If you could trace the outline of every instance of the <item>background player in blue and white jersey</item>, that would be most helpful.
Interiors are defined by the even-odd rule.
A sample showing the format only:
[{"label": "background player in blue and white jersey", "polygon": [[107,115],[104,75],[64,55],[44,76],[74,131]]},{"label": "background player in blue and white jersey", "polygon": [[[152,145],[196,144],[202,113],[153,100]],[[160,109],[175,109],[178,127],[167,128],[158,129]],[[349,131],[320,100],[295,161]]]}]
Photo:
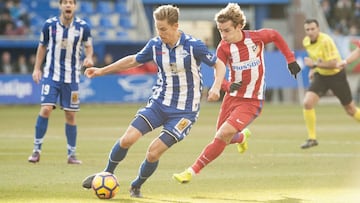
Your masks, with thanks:
[{"label": "background player in blue and white jersey", "polygon": [[[42,84],[41,93],[41,108],[36,123],[35,130],[34,147],[33,152],[28,161],[34,163],[39,162],[41,149],[44,138],[48,125],[48,120],[60,97],[60,105],[65,113],[65,132],[67,140],[68,164],[81,164],[81,161],[77,159],[75,155],[77,131],[77,127],[75,119],[75,112],[79,111],[79,91],[80,71],[82,66],[88,67],[93,66],[92,56],[93,52],[91,33],[88,24],[75,16],[76,4],[76,0],[59,0],[60,16],[51,18],[45,21],[40,37],[40,41],[37,49],[36,60],[32,76],[34,81]],[[85,57],[83,63],[81,59],[83,51],[84,46]],[[46,62],[42,72],[42,66],[46,55]]]},{"label": "background player in blue and white jersey", "polygon": [[[196,121],[199,114],[202,85],[202,77],[200,73],[200,64],[203,62],[210,66],[214,66],[215,70],[215,79],[208,96],[208,101],[215,101],[219,99],[221,84],[224,78],[226,72],[224,63],[217,59],[216,55],[210,52],[207,48],[204,43],[178,30],[179,9],[171,5],[164,5],[159,7],[154,11],[153,15],[155,22],[155,26],[159,36],[151,39],[143,49],[136,54],[125,57],[109,65],[102,68],[98,68],[94,67],[86,69],[85,75],[90,78],[105,75],[136,66],[151,61],[155,62],[158,68],[158,76],[156,85],[154,85],[152,94],[146,107],[140,109],[124,134],[115,144],[110,153],[105,171],[113,173],[118,164],[124,159],[129,148],[140,138],[147,133],[163,125],[163,128],[159,136],[152,141],[148,148],[145,159],[140,167],[138,177],[131,183],[130,194],[133,197],[141,197],[140,188],[145,181],[153,174],[157,167],[162,154],[174,144],[184,139],[189,133],[192,126]],[[87,177],[83,182],[83,188],[91,188],[91,184],[95,174]]]}]

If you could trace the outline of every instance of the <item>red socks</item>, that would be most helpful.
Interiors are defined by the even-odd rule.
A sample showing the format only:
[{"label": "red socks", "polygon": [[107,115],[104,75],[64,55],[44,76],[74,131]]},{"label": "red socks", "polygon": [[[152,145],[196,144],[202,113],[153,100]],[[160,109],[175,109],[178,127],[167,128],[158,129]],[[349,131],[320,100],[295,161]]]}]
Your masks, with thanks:
[{"label": "red socks", "polygon": [[191,166],[195,173],[198,174],[202,168],[203,168],[212,161],[214,160],[222,153],[226,146],[226,143],[223,141],[217,138],[215,138],[211,143],[206,146],[200,155],[192,166]]}]

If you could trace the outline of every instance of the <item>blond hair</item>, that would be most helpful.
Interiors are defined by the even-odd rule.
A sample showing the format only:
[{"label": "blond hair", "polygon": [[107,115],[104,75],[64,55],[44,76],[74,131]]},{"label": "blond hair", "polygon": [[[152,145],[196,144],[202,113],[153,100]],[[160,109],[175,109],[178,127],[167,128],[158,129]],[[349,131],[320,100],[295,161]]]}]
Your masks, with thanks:
[{"label": "blond hair", "polygon": [[218,23],[223,23],[229,21],[229,20],[233,22],[234,27],[238,26],[236,25],[241,25],[241,29],[243,29],[245,27],[246,23],[246,17],[238,4],[234,3],[228,3],[228,5],[224,8],[219,11],[215,16],[215,21]]},{"label": "blond hair", "polygon": [[172,25],[176,23],[178,23],[179,15],[179,8],[176,7],[172,5],[163,5],[159,7],[154,11],[153,16],[155,20],[167,20],[168,24]]}]

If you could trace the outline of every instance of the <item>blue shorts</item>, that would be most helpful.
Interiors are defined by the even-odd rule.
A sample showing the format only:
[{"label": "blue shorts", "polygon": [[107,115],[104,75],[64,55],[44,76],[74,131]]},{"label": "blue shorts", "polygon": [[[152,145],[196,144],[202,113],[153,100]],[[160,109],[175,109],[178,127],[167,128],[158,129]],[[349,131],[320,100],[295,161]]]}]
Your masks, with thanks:
[{"label": "blue shorts", "polygon": [[62,109],[68,111],[79,111],[80,107],[79,92],[79,87],[78,83],[66,83],[53,81],[52,79],[47,78],[43,78],[42,82],[41,93],[41,105],[51,105],[56,106],[57,101],[59,101]]},{"label": "blue shorts", "polygon": [[163,126],[162,134],[166,134],[172,137],[172,141],[169,141],[169,138],[166,138],[167,141],[161,138],[165,143],[169,146],[184,139],[188,135],[190,130],[192,126],[196,121],[198,117],[199,111],[194,112],[190,112],[182,110],[178,110],[158,103],[154,101],[150,101],[146,107],[139,110],[135,118],[132,122],[131,125],[136,128],[144,134],[157,128]]}]

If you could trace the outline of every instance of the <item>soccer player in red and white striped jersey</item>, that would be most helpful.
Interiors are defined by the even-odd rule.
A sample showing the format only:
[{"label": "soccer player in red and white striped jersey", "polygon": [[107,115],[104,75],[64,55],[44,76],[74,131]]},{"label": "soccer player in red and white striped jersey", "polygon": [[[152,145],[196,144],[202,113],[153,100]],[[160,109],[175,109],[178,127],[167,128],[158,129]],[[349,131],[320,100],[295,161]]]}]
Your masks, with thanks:
[{"label": "soccer player in red and white striped jersey", "polygon": [[172,175],[174,179],[181,183],[186,183],[190,181],[193,175],[197,174],[208,164],[220,155],[228,144],[237,143],[241,144],[247,141],[243,133],[239,133],[243,130],[256,118],[260,115],[264,102],[265,82],[265,78],[264,48],[266,44],[273,42],[285,57],[291,74],[296,78],[296,74],[300,71],[300,67],[296,62],[293,52],[291,51],[283,38],[276,30],[270,29],[263,29],[254,31],[242,30],[246,24],[246,17],[238,4],[230,3],[216,15],[215,20],[222,39],[217,48],[217,57],[226,64],[230,68],[229,80],[223,82],[222,87],[226,92],[218,118],[217,127],[217,131],[212,142],[207,145],[192,166],[181,173]]}]

